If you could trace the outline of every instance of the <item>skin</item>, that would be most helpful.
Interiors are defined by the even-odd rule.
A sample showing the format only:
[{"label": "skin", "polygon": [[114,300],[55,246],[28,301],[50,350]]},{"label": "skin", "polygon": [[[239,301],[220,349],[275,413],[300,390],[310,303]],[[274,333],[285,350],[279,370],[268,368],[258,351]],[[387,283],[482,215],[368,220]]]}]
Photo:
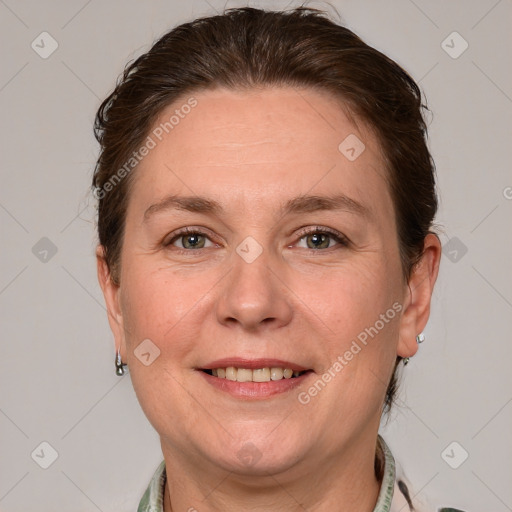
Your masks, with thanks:
[{"label": "skin", "polygon": [[[111,328],[145,414],[159,434],[168,473],[164,509],[210,511],[267,510],[373,511],[380,487],[373,471],[376,443],[384,396],[397,356],[412,357],[417,350],[416,336],[426,326],[441,253],[438,237],[427,235],[424,254],[407,283],[402,273],[394,211],[378,140],[365,125],[348,117],[333,97],[318,91],[283,87],[237,92],[221,89],[193,94],[199,104],[142,160],[135,172],[127,213],[119,286],[113,283],[100,246],[97,251],[98,277],[105,296]],[[263,400],[238,399],[211,386],[196,368],[229,355],[248,358],[269,357],[295,362],[314,371],[299,388]],[[360,332],[372,325],[397,301],[402,308],[307,405],[297,401],[298,392],[305,391],[347,350]],[[280,215],[279,205],[300,194],[328,195],[341,192],[368,209],[367,217],[351,211],[330,210]],[[144,211],[170,194],[206,196],[219,202],[226,211],[218,215],[164,209],[144,220]],[[351,133],[365,143],[365,151],[354,161],[349,161],[337,147]],[[161,353],[149,366],[143,365],[133,352],[148,337]],[[262,247],[262,253],[249,264],[235,250],[248,235]],[[316,226],[337,230],[350,240],[346,246],[329,236],[323,243],[314,237]],[[177,229],[189,226],[204,233],[204,238],[172,237]],[[168,119],[187,99],[167,107],[155,125]],[[251,462],[238,456],[240,449],[256,454]],[[299,232],[305,226],[313,231],[308,235]]]}]

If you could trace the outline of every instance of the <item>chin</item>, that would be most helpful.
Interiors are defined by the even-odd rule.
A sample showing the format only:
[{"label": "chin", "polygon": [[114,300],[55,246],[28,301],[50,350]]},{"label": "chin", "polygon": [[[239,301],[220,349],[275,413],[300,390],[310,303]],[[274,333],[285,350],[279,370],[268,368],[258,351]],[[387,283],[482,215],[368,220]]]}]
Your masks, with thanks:
[{"label": "chin", "polygon": [[269,476],[269,474],[278,474],[286,471],[293,467],[301,458],[300,453],[306,451],[301,449],[301,440],[294,438],[287,431],[285,439],[275,437],[271,438],[266,430],[263,434],[245,435],[243,441],[233,441],[230,446],[215,456],[214,460],[226,470],[242,476]]}]

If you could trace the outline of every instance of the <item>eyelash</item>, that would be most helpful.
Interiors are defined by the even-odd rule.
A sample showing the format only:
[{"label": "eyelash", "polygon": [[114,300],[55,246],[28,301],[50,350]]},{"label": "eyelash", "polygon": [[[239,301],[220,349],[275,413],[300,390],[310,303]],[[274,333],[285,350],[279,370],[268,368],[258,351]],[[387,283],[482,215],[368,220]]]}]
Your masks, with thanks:
[{"label": "eyelash", "polygon": [[331,235],[332,238],[336,239],[340,244],[344,245],[348,245],[349,241],[346,236],[339,232],[333,229],[319,226],[314,226],[316,227],[303,229],[298,234],[300,239],[309,234],[319,233]]},{"label": "eyelash", "polygon": [[[317,226],[302,230],[298,233],[299,241],[308,235],[318,233],[328,235],[340,244],[341,246],[346,247],[349,245],[349,240],[342,234],[334,229]],[[172,238],[168,241],[164,243],[164,247],[170,247],[178,238],[191,234],[205,236],[208,238],[207,234],[197,229],[186,227],[172,234]],[[174,248],[174,250],[180,254],[188,253],[189,254],[192,252],[201,251],[201,249],[188,249]],[[307,249],[311,251],[318,251],[319,249]],[[326,249],[320,249],[320,251],[325,251]],[[327,249],[333,249],[330,247]]]}]

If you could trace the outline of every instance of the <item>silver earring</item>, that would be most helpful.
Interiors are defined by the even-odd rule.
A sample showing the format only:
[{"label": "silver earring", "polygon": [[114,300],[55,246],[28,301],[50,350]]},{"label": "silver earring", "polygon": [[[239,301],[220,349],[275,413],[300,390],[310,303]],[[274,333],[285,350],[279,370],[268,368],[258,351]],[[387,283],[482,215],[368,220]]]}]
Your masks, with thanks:
[{"label": "silver earring", "polygon": [[[422,333],[421,333],[416,336],[416,342],[419,344],[423,343],[425,340],[425,335]],[[403,364],[404,366],[408,364],[410,360],[409,356],[405,358],[403,358]]]},{"label": "silver earring", "polygon": [[116,374],[119,376],[123,376],[125,372],[124,368],[125,364],[122,363],[122,361],[119,348],[118,350],[117,348],[115,359]]}]

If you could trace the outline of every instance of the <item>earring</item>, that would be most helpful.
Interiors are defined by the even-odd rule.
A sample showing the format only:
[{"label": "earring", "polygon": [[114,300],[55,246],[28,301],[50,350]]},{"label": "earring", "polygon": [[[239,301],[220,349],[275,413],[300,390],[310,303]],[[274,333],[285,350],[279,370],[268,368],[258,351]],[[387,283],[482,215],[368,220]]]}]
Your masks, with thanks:
[{"label": "earring", "polygon": [[[423,343],[425,340],[425,335],[422,333],[421,333],[416,336],[416,342],[419,344]],[[405,358],[403,358],[403,364],[404,366],[408,364],[410,360],[409,356]]]},{"label": "earring", "polygon": [[115,359],[116,374],[119,376],[123,376],[125,372],[124,367],[127,364],[123,364],[122,361],[119,348],[118,350],[117,348]]}]

